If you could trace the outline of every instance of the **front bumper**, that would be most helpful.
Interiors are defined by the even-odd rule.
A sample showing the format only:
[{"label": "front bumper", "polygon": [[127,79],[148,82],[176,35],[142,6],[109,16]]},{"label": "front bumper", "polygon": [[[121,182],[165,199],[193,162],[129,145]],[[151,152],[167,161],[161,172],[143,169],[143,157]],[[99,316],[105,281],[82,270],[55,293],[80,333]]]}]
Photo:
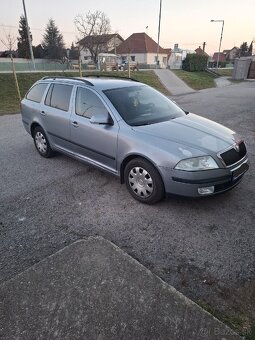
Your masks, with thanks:
[{"label": "front bumper", "polygon": [[189,172],[190,171],[183,171],[172,169],[160,168],[163,180],[165,185],[165,189],[166,193],[193,197],[197,197],[206,196],[199,194],[198,189],[208,187],[214,187],[214,192],[206,195],[212,195],[226,191],[231,189],[237,185],[242,180],[243,176],[249,167],[249,162],[247,157],[246,157],[238,163],[231,167],[226,168],[222,168],[210,170]]}]

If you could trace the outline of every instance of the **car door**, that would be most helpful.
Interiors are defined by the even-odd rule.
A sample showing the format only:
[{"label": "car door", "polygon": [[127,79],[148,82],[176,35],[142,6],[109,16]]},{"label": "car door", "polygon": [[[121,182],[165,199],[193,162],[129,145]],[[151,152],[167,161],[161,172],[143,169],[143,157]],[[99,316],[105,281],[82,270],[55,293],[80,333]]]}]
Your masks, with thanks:
[{"label": "car door", "polygon": [[116,164],[117,142],[119,126],[116,120],[110,114],[110,119],[112,120],[112,124],[93,124],[89,121],[94,114],[106,115],[105,116],[109,115],[109,111],[97,93],[91,89],[77,86],[76,92],[74,109],[71,115],[70,123],[71,139],[73,150],[75,153],[80,155],[91,162],[115,172],[116,170]]},{"label": "car door", "polygon": [[44,126],[49,137],[51,141],[55,146],[65,150],[70,150],[70,118],[71,112],[70,101],[74,85],[68,84],[61,84],[55,83],[50,86],[46,96],[44,105],[41,113],[43,117],[44,122]]}]

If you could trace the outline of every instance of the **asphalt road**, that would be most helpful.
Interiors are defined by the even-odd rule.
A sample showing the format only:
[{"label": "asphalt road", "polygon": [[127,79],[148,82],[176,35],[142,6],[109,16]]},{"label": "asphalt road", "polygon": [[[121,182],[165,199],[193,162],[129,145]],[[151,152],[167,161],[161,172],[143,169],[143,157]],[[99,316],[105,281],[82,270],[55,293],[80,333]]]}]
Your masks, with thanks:
[{"label": "asphalt road", "polygon": [[20,115],[8,115],[0,117],[0,189],[0,282],[7,280],[49,255],[78,239],[93,235],[100,235],[110,240],[137,259],[166,281],[195,301],[201,301],[229,315],[234,315],[248,322],[255,322],[255,232],[254,228],[255,160],[255,82],[245,82],[241,84],[219,89],[212,89],[173,98],[185,108],[221,123],[239,132],[246,140],[251,163],[249,171],[240,185],[230,192],[217,196],[196,200],[177,197],[172,197],[154,206],[146,206],[135,201],[128,193],[124,185],[120,185],[118,179],[65,156],[59,155],[51,159],[43,159],[35,150],[32,139],[23,128]]}]

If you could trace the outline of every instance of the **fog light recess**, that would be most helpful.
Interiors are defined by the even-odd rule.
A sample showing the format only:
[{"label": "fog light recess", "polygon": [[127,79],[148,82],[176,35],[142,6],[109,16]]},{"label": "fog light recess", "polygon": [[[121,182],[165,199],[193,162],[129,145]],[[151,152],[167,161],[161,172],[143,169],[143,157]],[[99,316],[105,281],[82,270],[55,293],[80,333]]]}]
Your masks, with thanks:
[{"label": "fog light recess", "polygon": [[206,187],[198,188],[198,193],[201,195],[206,195],[213,194],[214,192],[214,186],[209,186],[211,187]]}]

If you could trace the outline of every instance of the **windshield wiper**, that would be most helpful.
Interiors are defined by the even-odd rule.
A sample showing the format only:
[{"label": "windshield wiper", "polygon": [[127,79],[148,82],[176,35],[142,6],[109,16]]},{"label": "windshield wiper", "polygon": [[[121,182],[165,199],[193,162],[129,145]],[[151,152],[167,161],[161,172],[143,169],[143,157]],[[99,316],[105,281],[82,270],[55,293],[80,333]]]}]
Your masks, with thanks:
[{"label": "windshield wiper", "polygon": [[137,123],[131,125],[133,126],[141,126],[150,125],[154,123],[152,122],[143,122],[141,123]]}]

